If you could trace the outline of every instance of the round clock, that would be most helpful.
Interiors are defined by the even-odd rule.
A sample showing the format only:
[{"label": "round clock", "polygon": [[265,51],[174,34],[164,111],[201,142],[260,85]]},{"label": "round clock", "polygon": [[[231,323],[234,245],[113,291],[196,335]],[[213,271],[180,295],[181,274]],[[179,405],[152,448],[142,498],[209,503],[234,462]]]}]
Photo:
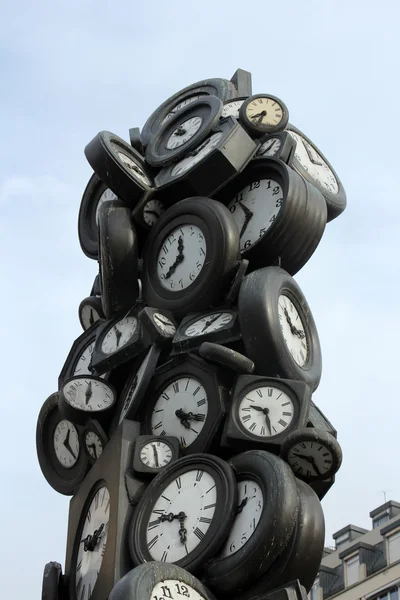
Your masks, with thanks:
[{"label": "round clock", "polygon": [[86,422],[84,429],[83,427],[81,438],[83,447],[90,462],[93,463],[99,458],[108,442],[108,438],[106,434],[98,421],[91,419]]},{"label": "round clock", "polygon": [[347,203],[346,193],[342,184],[338,176],[331,165],[322,153],[309,138],[293,125],[289,124],[287,130],[297,143],[292,164],[292,167],[303,177],[321,191],[326,201],[328,214],[328,221],[330,221],[338,216],[345,210]]},{"label": "round clock", "polygon": [[143,156],[118,136],[108,131],[102,131],[94,137],[92,141],[85,147],[85,156],[93,169],[108,188],[112,190],[126,205],[132,208],[141,197],[152,192],[154,186],[152,177],[144,160]]},{"label": "round clock", "polygon": [[190,600],[215,600],[213,596],[202,583],[187,571],[173,564],[162,562],[153,561],[139,565],[130,571],[117,582],[110,594],[108,600],[132,600],[136,599],[145,600],[182,600],[182,598],[190,598]]},{"label": "round clock", "polygon": [[101,299],[97,296],[89,296],[80,303],[78,311],[79,317],[80,322],[82,327],[85,331],[91,327],[101,319],[105,318],[102,307]]},{"label": "round clock", "polygon": [[132,212],[132,217],[143,229],[147,230],[151,228],[158,220],[165,211],[165,204],[160,200],[153,197],[149,199],[147,197],[144,202],[139,202]]},{"label": "round clock", "polygon": [[288,122],[288,110],[283,101],[271,95],[261,94],[257,94],[249,97],[241,106],[239,112],[239,120],[248,131],[256,137],[260,137],[266,133],[273,133],[284,130]]},{"label": "round clock", "polygon": [[39,464],[43,474],[50,486],[58,492],[65,495],[73,495],[77,490],[81,482],[84,478],[89,468],[89,463],[83,451],[80,441],[80,429],[68,419],[64,418],[59,411],[59,394],[54,392],[44,403],[39,413],[36,431],[36,447]]},{"label": "round clock", "polygon": [[59,590],[60,584],[60,580],[62,576],[62,570],[61,565],[57,562],[52,561],[46,564],[44,568],[43,576],[42,591],[42,600],[58,600],[61,595]]},{"label": "round clock", "polygon": [[166,311],[161,311],[158,309],[148,307],[144,307],[139,314],[139,319],[143,325],[145,332],[145,338],[147,343],[153,343],[163,345],[170,343],[176,332],[177,324],[172,315]]},{"label": "round clock", "polygon": [[176,316],[182,316],[189,311],[202,310],[217,302],[230,280],[238,261],[239,244],[237,228],[228,210],[220,203],[210,199],[197,197],[180,201],[166,212],[150,232],[144,251],[143,277],[143,292],[148,306],[169,310]]},{"label": "round clock", "polygon": [[66,417],[71,419],[74,423],[85,424],[90,415],[96,415],[97,420],[112,408],[116,401],[116,394],[115,389],[101,378],[93,376],[75,376],[66,380],[61,387],[59,403],[61,413]]},{"label": "round clock", "polygon": [[222,103],[220,99],[214,96],[206,96],[196,100],[186,107],[181,109],[150,141],[146,151],[146,161],[151,165],[155,167],[161,167],[177,160],[185,154],[198,146],[202,141],[211,131],[217,123],[222,111]]},{"label": "round clock", "polygon": [[237,96],[237,92],[233,83],[225,79],[219,78],[215,78],[197,82],[186,87],[173,95],[160,105],[150,116],[142,128],[141,139],[144,146],[147,146],[149,142],[155,134],[182,110],[195,101],[206,96],[212,95],[217,97],[224,101]]},{"label": "round clock", "polygon": [[260,138],[260,145],[253,159],[272,157],[281,160],[289,166],[291,166],[293,159],[296,146],[296,140],[286,131],[278,132],[274,134],[266,134],[264,137]]},{"label": "round clock", "polygon": [[95,487],[88,499],[82,515],[74,545],[70,582],[70,596],[72,600],[89,600],[92,596],[101,567],[103,558],[106,548],[109,530],[110,510],[110,492],[104,484],[98,483]]},{"label": "round clock", "polygon": [[264,573],[284,550],[294,529],[298,508],[298,493],[295,479],[285,463],[278,457],[261,450],[252,450],[235,456],[229,462],[235,473],[238,491],[238,503],[234,522],[227,539],[221,550],[206,568],[204,582],[212,589],[223,594],[237,591],[249,585]]},{"label": "round clock", "polygon": [[224,118],[230,116],[235,117],[233,118],[239,119],[239,111],[241,107],[248,97],[241,97],[230,100],[224,101],[221,117]]},{"label": "round clock", "polygon": [[133,460],[133,470],[138,473],[155,475],[163,468],[175,460],[179,457],[179,440],[174,437],[164,437],[160,439],[158,436],[141,435],[136,439]]},{"label": "round clock", "polygon": [[166,467],[150,482],[137,506],[132,519],[129,536],[129,544],[132,560],[135,565],[152,560],[175,563],[192,572],[202,568],[205,561],[217,552],[226,538],[234,518],[237,499],[236,485],[233,471],[223,460],[211,455],[203,454],[196,454],[179,459]]},{"label": "round clock", "polygon": [[239,230],[240,248],[243,257],[249,260],[249,270],[268,266],[280,261],[281,266],[293,275],[304,266],[317,247],[322,237],[326,223],[326,203],[320,192],[306,182],[289,167],[279,160],[271,158],[261,158],[251,161],[244,171],[221,191],[216,198],[226,204]]},{"label": "round clock", "polygon": [[288,273],[279,267],[268,267],[253,272],[244,278],[238,297],[238,309],[243,341],[248,355],[255,363],[257,373],[273,376],[279,376],[306,382],[315,390],[318,386],[321,377],[322,367],[321,349],[317,329],[309,306],[298,284]]},{"label": "round clock", "polygon": [[330,478],[339,470],[342,460],[342,453],[340,445],[334,437],[327,432],[313,428],[306,428],[292,432],[285,441],[281,448],[281,456],[291,467],[296,476],[306,481],[319,480],[324,480]]},{"label": "round clock", "polygon": [[237,311],[224,308],[216,311],[212,310],[208,311],[202,314],[190,314],[183,318],[178,328],[173,341],[173,350],[172,354],[176,354],[186,352],[191,349],[196,349],[205,341],[220,343],[227,343],[231,341],[239,339],[241,336],[239,325]]}]

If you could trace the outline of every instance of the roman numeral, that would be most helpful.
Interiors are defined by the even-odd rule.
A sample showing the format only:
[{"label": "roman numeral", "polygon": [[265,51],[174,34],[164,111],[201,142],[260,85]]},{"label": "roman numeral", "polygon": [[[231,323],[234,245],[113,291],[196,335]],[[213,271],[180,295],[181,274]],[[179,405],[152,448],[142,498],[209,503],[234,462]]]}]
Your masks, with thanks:
[{"label": "roman numeral", "polygon": [[207,510],[215,507],[216,505],[216,503],[215,503],[208,505],[204,506],[204,510]]},{"label": "roman numeral", "polygon": [[246,422],[251,419],[251,415],[246,415],[242,417],[242,421],[245,422]]},{"label": "roman numeral", "polygon": [[193,533],[197,536],[199,540],[202,540],[204,538],[205,534],[203,531],[198,528],[196,528]]},{"label": "roman numeral", "polygon": [[200,407],[205,404],[206,404],[206,399],[204,398],[198,401],[197,402],[197,406]]},{"label": "roman numeral", "polygon": [[157,535],[149,542],[148,542],[147,546],[149,550],[152,549],[157,542],[159,538],[159,536]]},{"label": "roman numeral", "polygon": [[162,421],[159,422],[159,423],[153,426],[153,430],[156,430],[162,427]]},{"label": "roman numeral", "polygon": [[213,521],[211,520],[213,519],[205,517],[201,517],[199,520],[199,522],[207,524],[209,524]]},{"label": "roman numeral", "polygon": [[174,382],[173,385],[173,389],[175,393],[178,393],[179,391],[179,382]]},{"label": "roman numeral", "polygon": [[196,481],[199,482],[204,474],[204,471],[198,470],[196,476]]},{"label": "roman numeral", "polygon": [[273,389],[272,388],[268,388],[268,396],[271,397],[272,397],[273,391]]},{"label": "roman numeral", "polygon": [[249,428],[250,431],[254,431],[256,427],[256,423],[254,421]]},{"label": "roman numeral", "polygon": [[261,390],[257,389],[256,392],[259,397],[262,397],[262,394]]},{"label": "roman numeral", "polygon": [[166,551],[165,550],[161,558],[161,561],[166,562],[167,560],[167,558],[168,552]]},{"label": "roman numeral", "polygon": [[193,396],[195,396],[198,392],[200,390],[200,386],[198,386],[192,393]]},{"label": "roman numeral", "polygon": [[149,530],[149,531],[159,526],[160,524],[160,523],[159,519],[155,519],[157,520],[150,521],[148,524],[147,530]]},{"label": "roman numeral", "polygon": [[176,484],[179,490],[180,489],[181,489],[182,486],[181,479],[179,476],[176,480]]},{"label": "roman numeral", "polygon": [[278,422],[282,427],[286,427],[287,423],[287,422],[282,419],[281,418]]},{"label": "roman numeral", "polygon": [[164,392],[161,396],[164,400],[168,401],[170,398],[168,394]]}]

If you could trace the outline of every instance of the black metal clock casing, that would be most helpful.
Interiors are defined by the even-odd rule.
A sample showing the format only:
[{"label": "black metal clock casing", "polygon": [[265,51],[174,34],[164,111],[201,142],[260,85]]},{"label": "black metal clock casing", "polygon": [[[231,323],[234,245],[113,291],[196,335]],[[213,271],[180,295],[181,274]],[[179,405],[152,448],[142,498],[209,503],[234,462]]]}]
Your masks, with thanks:
[{"label": "black metal clock casing", "polygon": [[91,359],[94,347],[96,337],[97,329],[99,323],[95,322],[92,327],[83,332],[73,343],[71,348],[68,354],[58,378],[58,386],[60,390],[64,381],[69,378],[76,375],[83,375],[91,373]]},{"label": "black metal clock casing", "polygon": [[173,347],[171,355],[179,354],[198,349],[204,341],[219,343],[227,343],[241,338],[241,333],[237,311],[223,307],[221,308],[200,313],[190,313],[182,319],[173,340]]}]

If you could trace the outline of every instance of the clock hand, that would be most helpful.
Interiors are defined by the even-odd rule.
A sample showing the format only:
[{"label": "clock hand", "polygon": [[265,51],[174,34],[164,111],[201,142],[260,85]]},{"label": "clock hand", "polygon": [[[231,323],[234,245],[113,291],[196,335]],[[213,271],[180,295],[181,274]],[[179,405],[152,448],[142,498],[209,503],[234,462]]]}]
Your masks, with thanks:
[{"label": "clock hand", "polygon": [[122,333],[116,326],[114,327],[117,340],[117,348],[118,348],[121,336],[122,336]]},{"label": "clock hand", "polygon": [[144,213],[156,216],[156,217],[160,217],[160,214],[157,212],[153,210],[144,210]]},{"label": "clock hand", "polygon": [[303,145],[305,148],[309,158],[310,162],[311,162],[316,165],[321,166],[324,164],[314,157],[314,156],[310,146],[303,140],[302,141]]},{"label": "clock hand", "polygon": [[237,507],[235,513],[236,515],[240,514],[247,503],[248,502],[248,498],[246,496]]},{"label": "clock hand", "polygon": [[314,470],[318,476],[321,476],[321,473],[316,462],[314,458],[311,459],[311,464],[314,469]]},{"label": "clock hand", "polygon": [[94,442],[93,444],[89,445],[88,447],[93,449],[94,457],[96,460],[97,458],[96,446]]},{"label": "clock hand", "polygon": [[186,537],[187,531],[184,527],[184,521],[186,517],[185,513],[183,512],[178,513],[178,517],[180,524],[179,532],[180,540],[181,543],[184,544],[188,541]]},{"label": "clock hand", "polygon": [[170,266],[169,271],[166,273],[165,278],[168,279],[175,272],[176,268],[184,259],[183,250],[184,248],[183,239],[181,235],[178,239],[178,254],[176,258],[174,263]]},{"label": "clock hand", "polygon": [[264,412],[265,409],[263,407],[255,405],[251,405],[250,408],[251,408],[258,411],[263,412]]},{"label": "clock hand", "polygon": [[94,322],[93,309],[90,309],[89,321],[90,325],[93,325],[95,321]]},{"label": "clock hand", "polygon": [[152,445],[154,458],[156,465],[157,469],[159,467],[158,456],[157,450],[155,445],[153,443]]},{"label": "clock hand", "polygon": [[77,458],[71,447],[69,442],[70,434],[70,430],[68,430],[66,437],[63,443],[63,444],[65,447],[75,459]]},{"label": "clock hand", "polygon": [[186,130],[181,124],[173,133],[173,135],[180,136],[181,136],[185,135],[187,131]]},{"label": "clock hand", "polygon": [[240,232],[240,240],[246,230],[248,225],[250,221],[253,216],[253,212],[241,202],[239,202],[239,204],[245,214],[245,219]]},{"label": "clock hand", "polygon": [[170,326],[171,324],[169,320],[164,320],[161,316],[157,316],[157,319],[162,323],[167,326]]},{"label": "clock hand", "polygon": [[202,333],[212,324],[220,317],[222,313],[218,313],[218,314],[208,321],[206,323],[204,327],[201,332]]},{"label": "clock hand", "polygon": [[269,416],[269,410],[268,408],[264,408],[256,405],[251,405],[250,409],[251,408],[260,412],[264,412],[263,413],[265,416],[266,423],[269,430],[270,436],[272,432],[271,429],[271,424]]},{"label": "clock hand", "polygon": [[93,394],[91,384],[92,386],[91,382],[89,382],[85,393],[86,400],[86,404],[87,406]]},{"label": "clock hand", "polygon": [[187,429],[190,429],[190,425],[188,415],[182,408],[180,408],[175,411],[175,415],[180,419],[180,423]]}]

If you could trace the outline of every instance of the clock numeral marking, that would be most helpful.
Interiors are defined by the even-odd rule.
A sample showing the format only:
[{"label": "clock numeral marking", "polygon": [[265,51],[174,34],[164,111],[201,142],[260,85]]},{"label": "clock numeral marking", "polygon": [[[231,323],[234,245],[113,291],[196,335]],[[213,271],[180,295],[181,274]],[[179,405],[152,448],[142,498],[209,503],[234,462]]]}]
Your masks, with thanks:
[{"label": "clock numeral marking", "polygon": [[106,542],[104,542],[101,553],[101,557],[103,558],[106,550]]},{"label": "clock numeral marking", "polygon": [[201,530],[198,528],[196,528],[193,532],[199,540],[203,540],[205,533]]},{"label": "clock numeral marking", "polygon": [[159,422],[159,423],[153,426],[153,430],[156,430],[160,428],[161,426],[162,428],[162,421]]},{"label": "clock numeral marking", "polygon": [[90,583],[88,585],[88,599],[90,599],[92,594],[92,589]]},{"label": "clock numeral marking", "polygon": [[83,560],[82,558],[78,564],[77,563],[76,571],[78,572],[81,568]]},{"label": "clock numeral marking", "polygon": [[196,476],[196,481],[199,482],[204,474],[204,471],[198,470]]},{"label": "clock numeral marking", "polygon": [[170,398],[168,394],[164,392],[161,396],[164,400],[169,401]]},{"label": "clock numeral marking", "polygon": [[[206,495],[207,494],[213,489],[217,486],[214,484],[210,489],[206,491]],[[214,505],[215,507],[215,504]]]},{"label": "clock numeral marking", "polygon": [[200,414],[197,414],[197,421],[202,422],[206,421],[205,420],[205,416],[206,415],[198,413]]},{"label": "clock numeral marking", "polygon": [[179,382],[175,382],[174,381],[173,386],[174,393],[179,393]]},{"label": "clock numeral marking", "polygon": [[216,503],[215,503],[208,505],[204,506],[204,510],[207,510],[215,507],[216,505]]},{"label": "clock numeral marking", "polygon": [[180,284],[181,288],[182,290],[184,286],[183,279],[181,279],[177,282]]},{"label": "clock numeral marking", "polygon": [[198,386],[192,393],[193,396],[195,396],[198,392],[200,390],[200,386]]},{"label": "clock numeral marking", "polygon": [[253,518],[253,519],[250,526],[253,530],[256,528],[255,518]]},{"label": "clock numeral marking", "polygon": [[260,181],[254,181],[256,182],[252,182],[249,186],[249,191],[251,191],[260,187]]},{"label": "clock numeral marking", "polygon": [[250,431],[254,431],[256,428],[256,424],[254,421],[249,428]]},{"label": "clock numeral marking", "polygon": [[167,246],[165,245],[163,245],[162,249],[164,252],[164,254],[168,254],[169,251]]},{"label": "clock numeral marking", "polygon": [[242,410],[241,411],[245,412],[249,412],[251,411],[250,407],[244,407],[240,409]]},{"label": "clock numeral marking", "polygon": [[290,412],[283,412],[282,414],[283,416],[287,416],[291,417],[292,415],[292,413]]},{"label": "clock numeral marking", "polygon": [[250,401],[251,402],[255,402],[255,400],[251,398],[247,397],[246,396],[246,400]]},{"label": "clock numeral marking", "polygon": [[181,436],[180,439],[180,444],[182,448],[185,448],[186,446],[186,442],[185,437]]},{"label": "clock numeral marking", "polygon": [[164,431],[163,429],[160,433],[161,438],[162,437],[166,435],[165,429]]},{"label": "clock numeral marking", "polygon": [[90,524],[91,520],[91,513],[90,508],[87,513],[87,520]]},{"label": "clock numeral marking", "polygon": [[78,595],[80,590],[80,589],[82,585],[83,580],[82,576],[80,576],[76,585],[76,591]]},{"label": "clock numeral marking", "polygon": [[151,550],[158,541],[159,537],[157,534],[149,543],[148,541],[148,549]]},{"label": "clock numeral marking", "polygon": [[260,389],[257,389],[256,392],[258,396],[262,398],[263,397],[262,392]]},{"label": "clock numeral marking", "polygon": [[95,496],[94,500],[95,506],[95,510],[97,510],[99,502],[99,492],[97,492],[97,494]]},{"label": "clock numeral marking", "polygon": [[86,585],[83,585],[83,587],[81,591],[80,598],[80,600],[84,600],[85,596],[85,593]]},{"label": "clock numeral marking", "polygon": [[268,397],[272,397],[273,393],[273,388],[268,388]]},{"label": "clock numeral marking", "polygon": [[166,262],[166,258],[165,257],[161,257],[159,261],[159,265],[161,268],[165,266]]},{"label": "clock numeral marking", "polygon": [[159,526],[160,524],[160,523],[159,519],[155,519],[157,520],[150,521],[148,524],[147,530],[149,531]]},{"label": "clock numeral marking", "polygon": [[284,403],[281,405],[283,407],[291,404],[290,403],[289,401]]},{"label": "clock numeral marking", "polygon": [[189,383],[190,383],[190,378],[188,378],[187,381],[185,389],[185,391],[187,391]]},{"label": "clock numeral marking", "polygon": [[176,484],[179,490],[180,489],[181,489],[182,486],[181,479],[179,476],[176,480]]},{"label": "clock numeral marking", "polygon": [[205,517],[201,517],[199,520],[199,522],[207,524],[209,524],[213,521],[211,520],[213,519]]},{"label": "clock numeral marking", "polygon": [[[164,551],[162,556],[161,559],[162,562],[166,562],[167,560],[168,552],[166,551]],[[170,591],[167,587],[166,589],[163,585],[163,596],[166,597],[172,598],[172,596],[170,595],[168,596],[165,592],[164,590],[167,589],[169,591]]]},{"label": "clock numeral marking", "polygon": [[266,435],[266,431],[264,426],[262,426],[261,429],[260,433],[263,437],[264,436]]},{"label": "clock numeral marking", "polygon": [[200,253],[204,255],[205,257],[205,252],[202,246],[200,249]]},{"label": "clock numeral marking", "polygon": [[[329,453],[327,452],[323,453],[322,454],[323,457],[328,456],[329,456]],[[317,450],[319,451],[322,447],[322,446]]]},{"label": "clock numeral marking", "polygon": [[197,402],[197,406],[200,407],[205,404],[206,404],[206,399],[204,399],[206,398],[202,399],[198,401]]},{"label": "clock numeral marking", "polygon": [[156,509],[152,511],[153,513],[161,515],[166,514],[163,512],[165,511],[160,509]]},{"label": "clock numeral marking", "polygon": [[332,464],[332,460],[329,460],[325,459],[324,462],[324,464],[330,464],[328,465]]},{"label": "clock numeral marking", "polygon": [[202,265],[202,263],[198,261],[197,261],[196,265],[197,269],[201,269]]},{"label": "clock numeral marking", "polygon": [[187,587],[185,585],[176,583],[175,586],[178,594],[184,596],[188,598],[190,597],[189,591]]},{"label": "clock numeral marking", "polygon": [[303,449],[306,449],[306,444],[303,442],[301,442],[300,445]]},{"label": "clock numeral marking", "polygon": [[[161,495],[162,498],[169,502],[171,502],[171,500],[165,496],[163,495]],[[155,512],[157,511],[152,511]]]},{"label": "clock numeral marking", "polygon": [[282,427],[286,427],[287,426],[287,422],[282,419],[281,418],[278,422]]},{"label": "clock numeral marking", "polygon": [[251,419],[251,415],[246,415],[242,417],[242,421],[245,422],[246,422]]}]

